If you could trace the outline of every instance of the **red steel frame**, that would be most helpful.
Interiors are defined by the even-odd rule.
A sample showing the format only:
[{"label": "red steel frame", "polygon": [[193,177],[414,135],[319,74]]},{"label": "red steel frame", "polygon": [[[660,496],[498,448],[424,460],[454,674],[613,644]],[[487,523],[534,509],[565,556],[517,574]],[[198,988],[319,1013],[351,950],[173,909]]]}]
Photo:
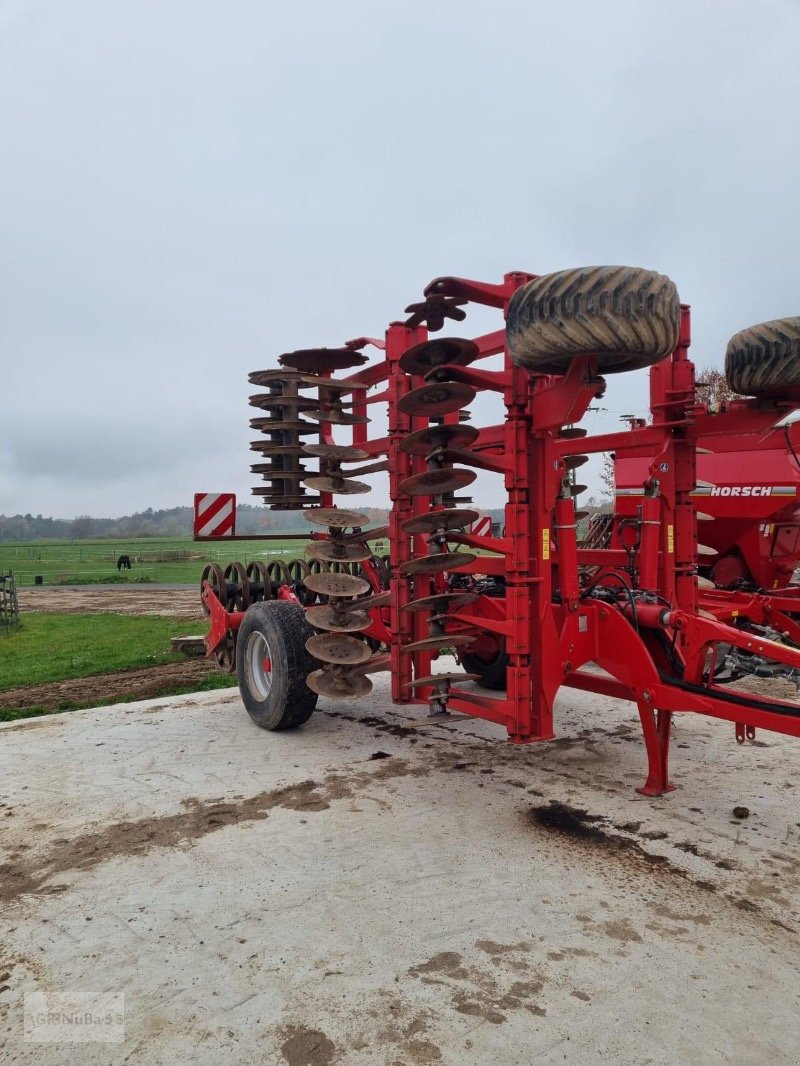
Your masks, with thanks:
[{"label": "red steel frame", "polygon": [[[697,440],[767,425],[800,403],[800,396],[777,402],[740,401],[725,414],[711,415],[696,401],[694,367],[689,358],[690,310],[683,306],[679,344],[672,356],[651,369],[652,424],[578,440],[559,438],[559,429],[579,422],[606,386],[593,355],[575,358],[563,378],[535,375],[510,363],[503,329],[476,338],[481,356],[468,367],[447,367],[448,377],[502,396],[505,421],[482,429],[474,446],[476,465],[503,475],[507,495],[504,535],[448,532],[446,540],[488,553],[457,569],[458,574],[503,576],[506,597],[485,596],[447,618],[447,633],[474,633],[477,641],[494,645],[508,654],[507,691],[497,697],[463,688],[450,688],[448,709],[504,725],[512,743],[529,743],[553,738],[553,701],[562,684],[632,701],[638,706],[649,768],[642,794],[659,795],[672,789],[667,764],[672,713],[698,712],[736,723],[737,739],[758,727],[800,736],[800,706],[785,700],[764,700],[712,683],[717,643],[726,643],[800,669],[800,649],[766,640],[723,623],[729,608],[698,612],[697,527],[694,500]],[[403,522],[430,509],[427,498],[403,494],[402,482],[425,468],[424,459],[407,453],[398,446],[407,434],[428,425],[428,420],[402,413],[397,402],[424,381],[400,370],[399,359],[410,347],[427,339],[427,329],[394,322],[382,341],[361,338],[349,344],[361,348],[368,342],[385,352],[385,358],[350,376],[371,389],[351,393],[355,413],[365,413],[373,404],[388,403],[389,419],[387,437],[369,440],[365,425],[352,426],[352,441],[373,456],[388,455],[390,496],[391,606],[372,611],[373,625],[364,633],[389,645],[392,699],[401,703],[427,703],[433,690],[409,687],[410,681],[430,674],[431,654],[405,648],[428,635],[423,614],[401,610],[411,597],[408,579],[400,575],[400,564],[429,552],[426,536],[405,534]],[[576,539],[575,504],[567,489],[566,455],[605,452],[647,461],[636,517],[636,547],[581,548]],[[454,297],[505,312],[512,294],[535,275],[512,271],[498,285],[458,278],[435,279],[424,295]],[[211,611],[210,653],[241,621],[242,613],[227,614],[207,585],[203,596]],[[800,626],[788,617],[797,601],[789,592],[768,604],[754,604],[753,616],[778,618],[787,631],[800,637]],[[445,575],[416,575],[413,599],[446,588]],[[606,598],[594,598],[580,577],[593,567]],[[503,370],[480,369],[481,359],[504,353]],[[638,588],[625,589],[633,559]],[[379,588],[378,574],[367,569],[373,588]],[[330,430],[322,429],[322,440],[332,441]],[[458,411],[444,420],[458,422]]]}]

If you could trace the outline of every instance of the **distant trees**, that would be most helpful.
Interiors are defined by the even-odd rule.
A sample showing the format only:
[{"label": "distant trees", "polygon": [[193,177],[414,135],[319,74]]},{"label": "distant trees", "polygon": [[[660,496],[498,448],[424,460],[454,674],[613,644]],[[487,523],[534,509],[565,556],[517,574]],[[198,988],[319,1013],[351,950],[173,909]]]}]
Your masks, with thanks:
[{"label": "distant trees", "polygon": [[721,404],[737,398],[736,394],[729,388],[724,371],[716,367],[708,366],[697,366],[696,371],[697,394],[700,401],[709,405],[712,410],[718,410]]},{"label": "distant trees", "polygon": [[[71,520],[28,515],[0,516],[0,542],[18,541],[119,538],[191,536],[194,510],[190,507],[177,507],[163,510],[148,509],[118,518],[98,518],[83,514]],[[298,511],[272,511],[263,506],[238,503],[237,508],[237,533],[310,532],[312,528]],[[385,524],[388,519],[386,509],[362,508],[372,524]]]},{"label": "distant trees", "polygon": [[70,523],[68,535],[69,539],[75,539],[84,540],[95,536],[97,532],[95,519],[88,515],[82,515],[77,517]]}]

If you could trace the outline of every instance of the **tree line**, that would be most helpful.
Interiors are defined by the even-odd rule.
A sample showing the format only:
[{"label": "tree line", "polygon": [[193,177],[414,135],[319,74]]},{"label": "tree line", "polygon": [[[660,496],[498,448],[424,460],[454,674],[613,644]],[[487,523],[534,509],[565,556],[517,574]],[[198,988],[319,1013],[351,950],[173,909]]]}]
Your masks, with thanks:
[{"label": "tree line", "polygon": [[[125,538],[190,536],[192,532],[193,508],[184,506],[158,510],[151,508],[133,514],[115,518],[109,518],[80,515],[73,519],[61,519],[32,514],[0,515],[0,542],[48,540],[75,540]],[[264,507],[237,503],[237,534],[247,534],[293,532],[308,532],[311,528],[298,511],[271,511]],[[361,508],[361,512],[368,515],[371,524],[385,524],[388,514],[385,509]]]}]

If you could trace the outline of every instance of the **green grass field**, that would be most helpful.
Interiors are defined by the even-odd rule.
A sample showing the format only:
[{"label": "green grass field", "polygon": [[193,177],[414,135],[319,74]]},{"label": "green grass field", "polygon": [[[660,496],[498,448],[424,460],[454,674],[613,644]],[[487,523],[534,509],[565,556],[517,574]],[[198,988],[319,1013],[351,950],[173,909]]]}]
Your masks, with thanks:
[{"label": "green grass field", "polygon": [[[233,561],[243,562],[303,558],[304,540],[269,541],[195,542],[189,537],[173,537],[22,543],[0,543],[0,572],[13,572],[18,586],[34,585],[36,575],[41,576],[45,585],[112,582],[120,580],[124,583],[147,582],[198,584],[205,564],[213,562],[224,566]],[[132,570],[118,573],[116,563],[119,555],[130,555]]]},{"label": "green grass field", "polygon": [[11,688],[84,677],[122,669],[149,666],[172,661],[184,661],[185,657],[172,651],[169,638],[187,633],[187,621],[153,616],[136,617],[109,613],[86,615],[32,613],[24,613],[20,627],[0,639],[0,692]]},{"label": "green grass field", "polygon": [[[38,708],[13,709],[3,708],[2,692],[8,689],[94,676],[119,670],[185,661],[185,656],[172,651],[170,637],[187,634],[187,620],[148,616],[134,617],[110,613],[87,615],[48,614],[32,612],[24,614],[20,627],[0,638],[0,722],[42,713]],[[235,685],[234,677],[221,671],[211,673],[201,682],[191,685],[191,691]],[[78,704],[67,704],[58,709],[74,709]],[[182,690],[165,688],[164,694]],[[120,702],[117,695],[111,702]]]}]

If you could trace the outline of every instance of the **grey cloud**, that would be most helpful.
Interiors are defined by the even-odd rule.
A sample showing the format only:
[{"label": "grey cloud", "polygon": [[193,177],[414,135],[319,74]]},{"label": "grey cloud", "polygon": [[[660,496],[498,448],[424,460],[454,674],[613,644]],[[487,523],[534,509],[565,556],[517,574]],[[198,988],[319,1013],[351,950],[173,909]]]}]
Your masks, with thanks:
[{"label": "grey cloud", "polygon": [[[247,372],[287,349],[381,331],[436,273],[492,278],[513,267],[541,271],[586,263],[627,261],[669,272],[694,310],[694,354],[698,361],[720,364],[728,336],[748,323],[797,312],[800,217],[794,188],[800,155],[798,42],[800,14],[794,2],[682,0],[660,5],[631,0],[555,5],[518,0],[383,4],[356,0],[298,5],[102,0],[5,4],[0,19],[0,348],[3,395],[12,399],[0,475],[0,511],[109,514],[188,501],[195,488],[233,488],[248,498]],[[592,426],[613,429],[621,412],[646,407],[646,374],[613,380]]]}]

